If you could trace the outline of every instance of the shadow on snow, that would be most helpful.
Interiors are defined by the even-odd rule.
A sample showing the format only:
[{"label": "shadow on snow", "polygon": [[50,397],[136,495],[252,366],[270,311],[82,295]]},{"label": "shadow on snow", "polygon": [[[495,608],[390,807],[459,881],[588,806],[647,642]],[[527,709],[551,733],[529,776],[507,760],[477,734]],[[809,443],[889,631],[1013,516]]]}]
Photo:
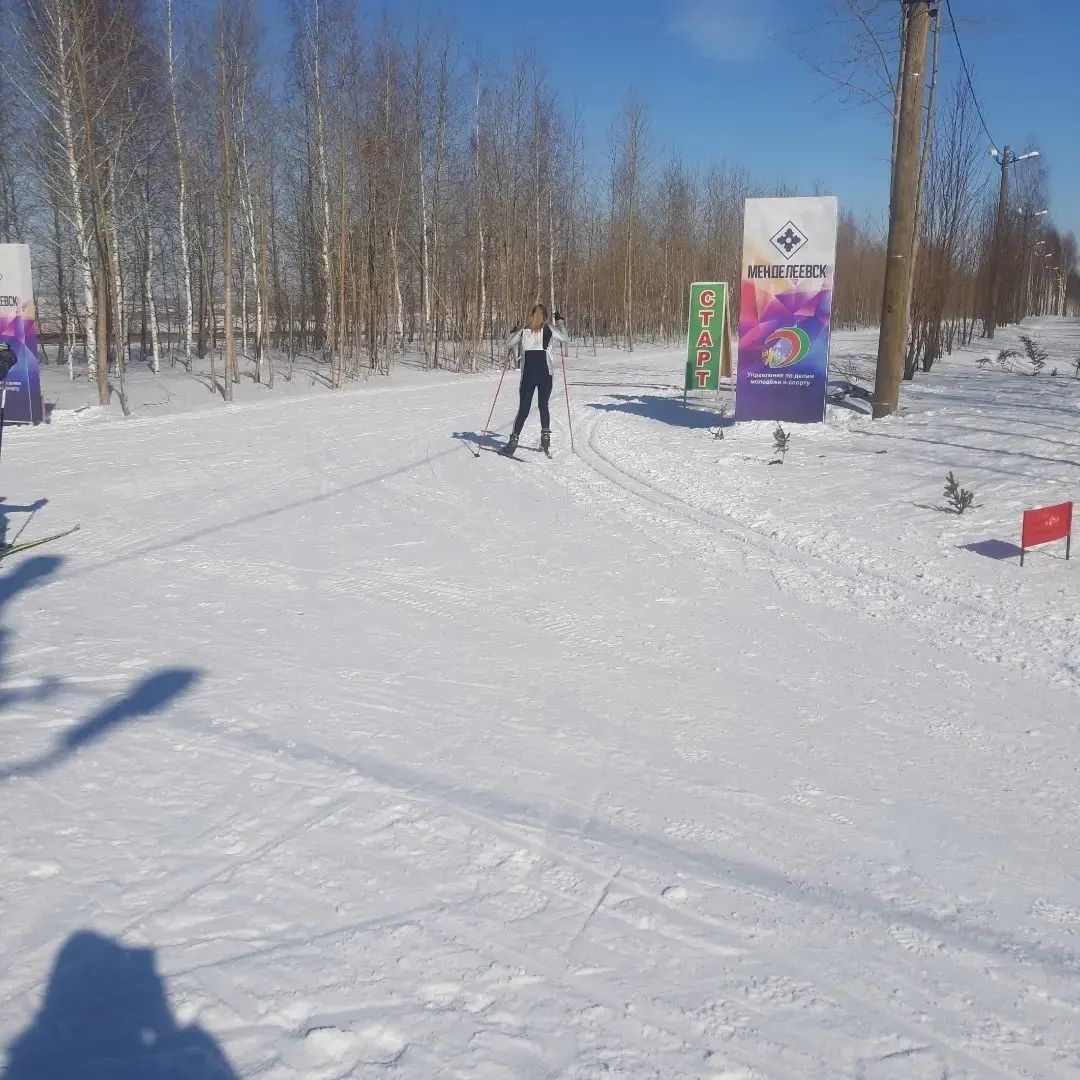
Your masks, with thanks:
[{"label": "shadow on snow", "polygon": [[590,403],[588,407],[601,412],[618,412],[642,417],[672,426],[694,429],[712,429],[733,425],[733,418],[723,416],[717,411],[703,407],[692,400],[685,405],[680,397],[652,395],[611,395],[611,401]]},{"label": "shadow on snow", "polygon": [[198,1026],[180,1027],[168,1004],[164,984],[156,969],[155,951],[147,948],[129,948],[109,938],[86,930],[72,934],[58,952],[40,1009],[26,1030],[9,1045],[5,1080],[236,1080],[237,1076],[213,1038]]}]

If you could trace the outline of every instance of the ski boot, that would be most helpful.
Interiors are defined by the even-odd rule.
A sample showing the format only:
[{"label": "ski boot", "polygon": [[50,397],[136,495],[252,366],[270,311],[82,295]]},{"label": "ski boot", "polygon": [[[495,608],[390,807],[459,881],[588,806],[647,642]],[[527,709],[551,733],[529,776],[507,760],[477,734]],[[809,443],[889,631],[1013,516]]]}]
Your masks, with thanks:
[{"label": "ski boot", "polygon": [[506,456],[513,456],[518,448],[519,437],[517,433],[511,433],[507,443],[499,453]]},{"label": "ski boot", "polygon": [[540,442],[540,448],[545,454],[550,455],[551,439],[551,434],[550,429],[543,429],[541,433]]}]

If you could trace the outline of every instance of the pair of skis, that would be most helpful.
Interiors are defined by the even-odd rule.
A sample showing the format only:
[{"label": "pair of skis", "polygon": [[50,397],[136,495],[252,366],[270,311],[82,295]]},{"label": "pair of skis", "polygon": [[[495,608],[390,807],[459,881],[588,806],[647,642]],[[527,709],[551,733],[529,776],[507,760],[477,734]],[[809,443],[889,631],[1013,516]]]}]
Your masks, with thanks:
[{"label": "pair of skis", "polygon": [[67,529],[51,535],[30,540],[0,545],[0,560],[8,556],[29,550],[65,537],[77,532],[80,528],[80,523]]},{"label": "pair of skis", "polygon": [[[493,453],[499,456],[520,462],[525,462],[528,460],[520,457],[515,453],[509,452],[507,448],[499,448],[481,445],[480,449]],[[539,447],[526,447],[522,449],[527,449],[539,453],[543,453],[549,460],[553,459],[550,450],[544,450]]]}]

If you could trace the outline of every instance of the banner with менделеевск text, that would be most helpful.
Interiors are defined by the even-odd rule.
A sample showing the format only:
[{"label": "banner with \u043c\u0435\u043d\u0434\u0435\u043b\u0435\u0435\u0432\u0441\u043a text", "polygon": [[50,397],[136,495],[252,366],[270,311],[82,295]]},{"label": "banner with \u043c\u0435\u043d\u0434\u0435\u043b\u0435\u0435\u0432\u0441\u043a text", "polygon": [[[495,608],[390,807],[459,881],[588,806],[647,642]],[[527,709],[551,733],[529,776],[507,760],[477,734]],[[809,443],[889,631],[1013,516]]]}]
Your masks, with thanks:
[{"label": "banner with \u043c\u0435\u043d\u0434\u0435\u043b\u0435\u0435\u0432\u0441\u043a text", "polygon": [[5,423],[39,424],[44,418],[37,345],[36,309],[34,299],[29,246],[22,244],[0,244],[0,345],[8,345],[15,354],[16,363],[7,376],[3,389]]},{"label": "banner with \u043c\u0435\u043d\u0434\u0435\u043b\u0435\u0435\u0432\u0441\u043a text", "polygon": [[759,420],[818,423],[824,419],[828,372],[838,217],[838,205],[836,197],[753,199],[746,200],[735,413],[737,421]]}]

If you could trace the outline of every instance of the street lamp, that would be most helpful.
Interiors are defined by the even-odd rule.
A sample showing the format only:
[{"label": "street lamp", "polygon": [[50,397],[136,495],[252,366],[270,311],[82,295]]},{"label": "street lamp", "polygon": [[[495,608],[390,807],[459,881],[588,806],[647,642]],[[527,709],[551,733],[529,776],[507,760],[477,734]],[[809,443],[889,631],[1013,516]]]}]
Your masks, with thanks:
[{"label": "street lamp", "polygon": [[993,339],[997,323],[998,298],[1000,266],[1002,251],[1004,227],[1008,203],[1008,182],[1009,168],[1012,164],[1040,157],[1040,151],[1032,150],[1018,156],[1006,145],[1002,154],[996,147],[991,148],[990,155],[995,159],[1001,170],[1001,176],[988,280],[986,312],[984,318],[984,336],[989,339]]},{"label": "street lamp", "polygon": [[[1026,277],[1023,292],[1023,308],[1020,314],[1021,321],[1034,311],[1032,310],[1036,305],[1037,287],[1035,277],[1036,266],[1034,260],[1040,254],[1039,249],[1046,244],[1046,239],[1035,241],[1033,247],[1028,250],[1026,262]],[[1038,218],[1048,213],[1046,209],[1035,212],[1028,212],[1018,207],[1018,214],[1024,217]]]}]

